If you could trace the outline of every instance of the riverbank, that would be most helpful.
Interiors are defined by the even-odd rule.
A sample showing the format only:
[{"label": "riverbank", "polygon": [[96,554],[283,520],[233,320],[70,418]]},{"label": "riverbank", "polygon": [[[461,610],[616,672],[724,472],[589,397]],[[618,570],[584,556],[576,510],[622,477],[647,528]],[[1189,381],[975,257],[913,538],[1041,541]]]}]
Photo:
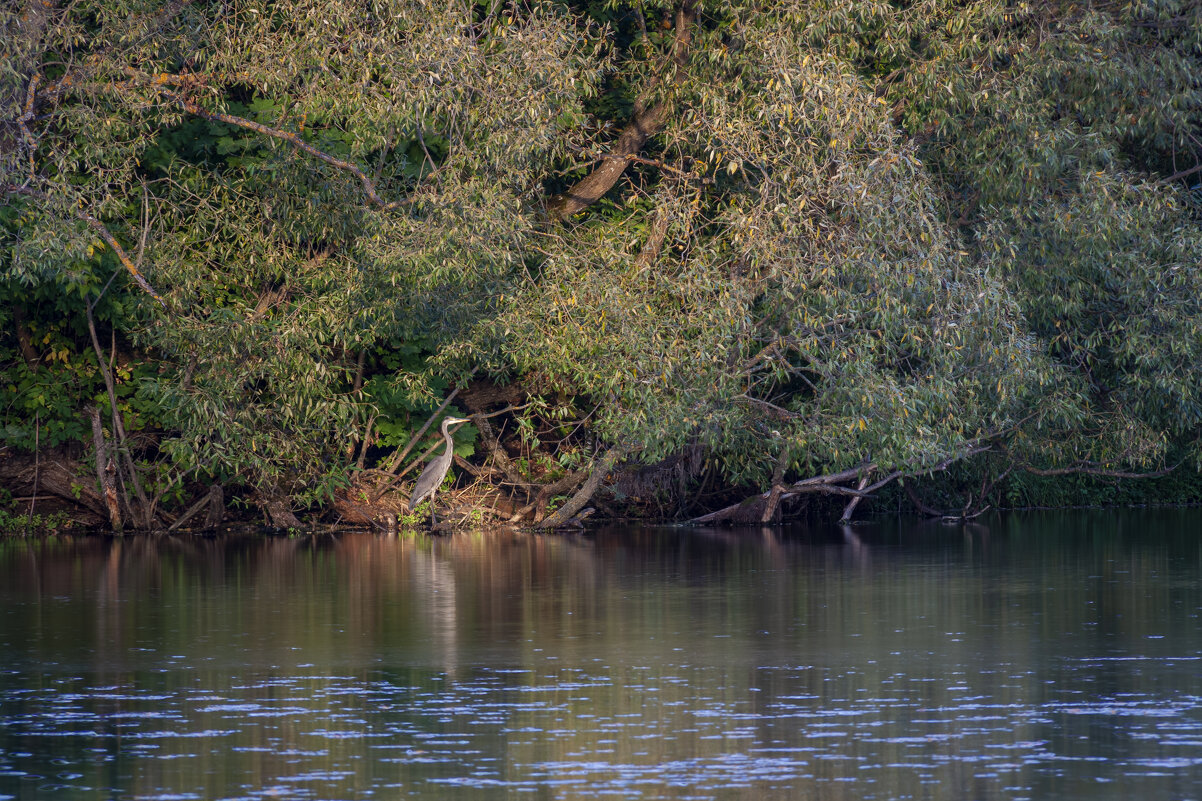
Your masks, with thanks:
[{"label": "riverbank", "polygon": [[[704,474],[684,484],[671,472],[678,462],[652,470],[640,465],[616,468],[605,476],[571,516],[554,517],[583,481],[579,476],[540,483],[529,479],[512,487],[503,479],[491,481],[501,471],[457,457],[451,478],[436,499],[436,521],[432,522],[428,502],[412,511],[407,504],[415,470],[391,472],[380,469],[358,470],[327,502],[287,508],[294,524],[281,526],[263,506],[262,496],[247,488],[184,484],[158,498],[151,531],[218,532],[230,526],[262,526],[268,530],[312,531],[359,528],[383,532],[410,531],[451,532],[465,530],[575,530],[619,523],[694,523],[707,526],[778,525],[804,520],[834,522],[902,514],[953,521],[969,521],[990,510],[1006,510],[1188,507],[1202,503],[1202,481],[1194,474],[1183,471],[1136,481],[1085,475],[1062,476],[1010,475],[978,494],[980,478],[974,471],[958,470],[893,482],[861,497],[848,516],[849,498],[839,491],[789,494],[789,488],[781,485],[772,515],[766,515],[773,495],[737,487],[721,487]],[[0,463],[0,535],[32,532],[113,531],[108,510],[93,468],[66,448],[38,455],[9,458]],[[121,530],[131,533],[140,529],[126,523]]]}]

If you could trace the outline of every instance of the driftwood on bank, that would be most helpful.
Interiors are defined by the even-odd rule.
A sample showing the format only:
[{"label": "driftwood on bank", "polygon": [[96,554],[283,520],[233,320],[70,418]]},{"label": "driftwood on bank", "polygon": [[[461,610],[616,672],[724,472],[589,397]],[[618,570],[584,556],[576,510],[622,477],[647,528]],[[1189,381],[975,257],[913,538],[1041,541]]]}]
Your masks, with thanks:
[{"label": "driftwood on bank", "polygon": [[518,522],[533,514],[535,523],[541,523],[544,516],[544,512],[549,501],[556,496],[570,491],[587,478],[589,472],[581,470],[569,473],[557,481],[543,486],[538,492],[534,500],[515,512],[508,522],[513,523]]},{"label": "driftwood on bank", "polygon": [[82,465],[63,457],[59,454],[52,458],[42,458],[36,466],[34,458],[21,456],[0,451],[0,484],[17,496],[31,494],[34,487],[36,470],[37,495],[39,502],[52,499],[77,510],[74,516],[89,524],[97,524],[109,519],[105,501],[95,488],[95,480],[81,477]]},{"label": "driftwood on bank", "polygon": [[[932,466],[920,471],[907,472],[895,470],[872,483],[866,483],[879,468],[875,463],[867,462],[856,467],[835,473],[803,479],[786,486],[782,485],[775,486],[768,491],[754,495],[740,502],[692,519],[688,522],[695,525],[716,523],[745,522],[754,522],[776,490],[778,502],[804,494],[827,494],[859,499],[870,497],[882,488],[897,479],[920,474],[928,474],[945,470],[953,463],[990,450],[989,445],[973,445],[964,452],[947,458]],[[855,508],[849,504],[851,509],[845,510],[844,523],[847,519],[847,514]],[[856,487],[845,485],[852,481],[856,482]]]}]

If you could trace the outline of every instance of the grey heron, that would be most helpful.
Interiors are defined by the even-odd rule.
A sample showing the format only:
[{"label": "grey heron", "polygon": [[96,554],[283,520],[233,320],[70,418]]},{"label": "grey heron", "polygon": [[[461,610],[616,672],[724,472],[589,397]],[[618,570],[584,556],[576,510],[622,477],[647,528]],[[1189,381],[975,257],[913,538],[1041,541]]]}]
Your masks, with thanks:
[{"label": "grey heron", "polygon": [[436,522],[434,510],[434,497],[446,476],[454,457],[453,449],[454,445],[452,435],[448,430],[449,425],[468,422],[468,419],[448,416],[441,423],[440,430],[446,442],[445,451],[426,466],[416,482],[409,503],[409,508],[411,512],[420,502],[428,497],[431,502],[431,525]]}]

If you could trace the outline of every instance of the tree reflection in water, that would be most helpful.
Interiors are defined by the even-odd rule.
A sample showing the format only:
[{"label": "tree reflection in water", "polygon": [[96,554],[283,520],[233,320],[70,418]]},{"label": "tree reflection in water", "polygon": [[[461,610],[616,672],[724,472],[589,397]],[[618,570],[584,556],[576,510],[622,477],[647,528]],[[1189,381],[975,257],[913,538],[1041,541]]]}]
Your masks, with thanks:
[{"label": "tree reflection in water", "polygon": [[1180,796],[1202,758],[1202,708],[1199,549],[1190,535],[1200,518],[1189,511],[1157,514],[1056,515],[998,518],[971,526],[883,525],[808,530],[618,530],[566,537],[514,534],[402,539],[350,532],[298,538],[226,537],[62,538],[0,541],[0,796],[83,799],[172,794],[338,798],[364,793],[494,797],[525,790],[565,797],[733,797],[1120,798],[1138,790],[1151,798]]}]

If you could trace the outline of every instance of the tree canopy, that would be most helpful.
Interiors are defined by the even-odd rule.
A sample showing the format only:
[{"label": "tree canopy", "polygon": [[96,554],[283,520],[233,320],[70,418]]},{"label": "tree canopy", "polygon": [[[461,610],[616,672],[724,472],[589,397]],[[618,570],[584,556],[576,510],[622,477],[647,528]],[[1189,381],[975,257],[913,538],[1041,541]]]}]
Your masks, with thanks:
[{"label": "tree canopy", "polygon": [[[411,438],[458,388],[503,387],[525,455],[517,468],[478,403],[475,431],[489,464],[542,503],[573,492],[592,473],[669,466],[680,488],[708,471],[726,486],[763,493],[766,520],[782,499],[816,490],[856,499],[891,479],[922,476],[970,460],[989,486],[1016,471],[1127,476],[1202,468],[1202,9],[1198,0],[1095,2],[575,0],[571,1],[83,0],[0,10],[0,27],[12,58],[0,65],[2,228],[0,279],[6,449],[115,442],[123,503],[140,494],[183,500],[188,486],[235,485],[267,510],[319,502],[373,468],[395,472]],[[105,409],[94,431],[83,409]]]}]

